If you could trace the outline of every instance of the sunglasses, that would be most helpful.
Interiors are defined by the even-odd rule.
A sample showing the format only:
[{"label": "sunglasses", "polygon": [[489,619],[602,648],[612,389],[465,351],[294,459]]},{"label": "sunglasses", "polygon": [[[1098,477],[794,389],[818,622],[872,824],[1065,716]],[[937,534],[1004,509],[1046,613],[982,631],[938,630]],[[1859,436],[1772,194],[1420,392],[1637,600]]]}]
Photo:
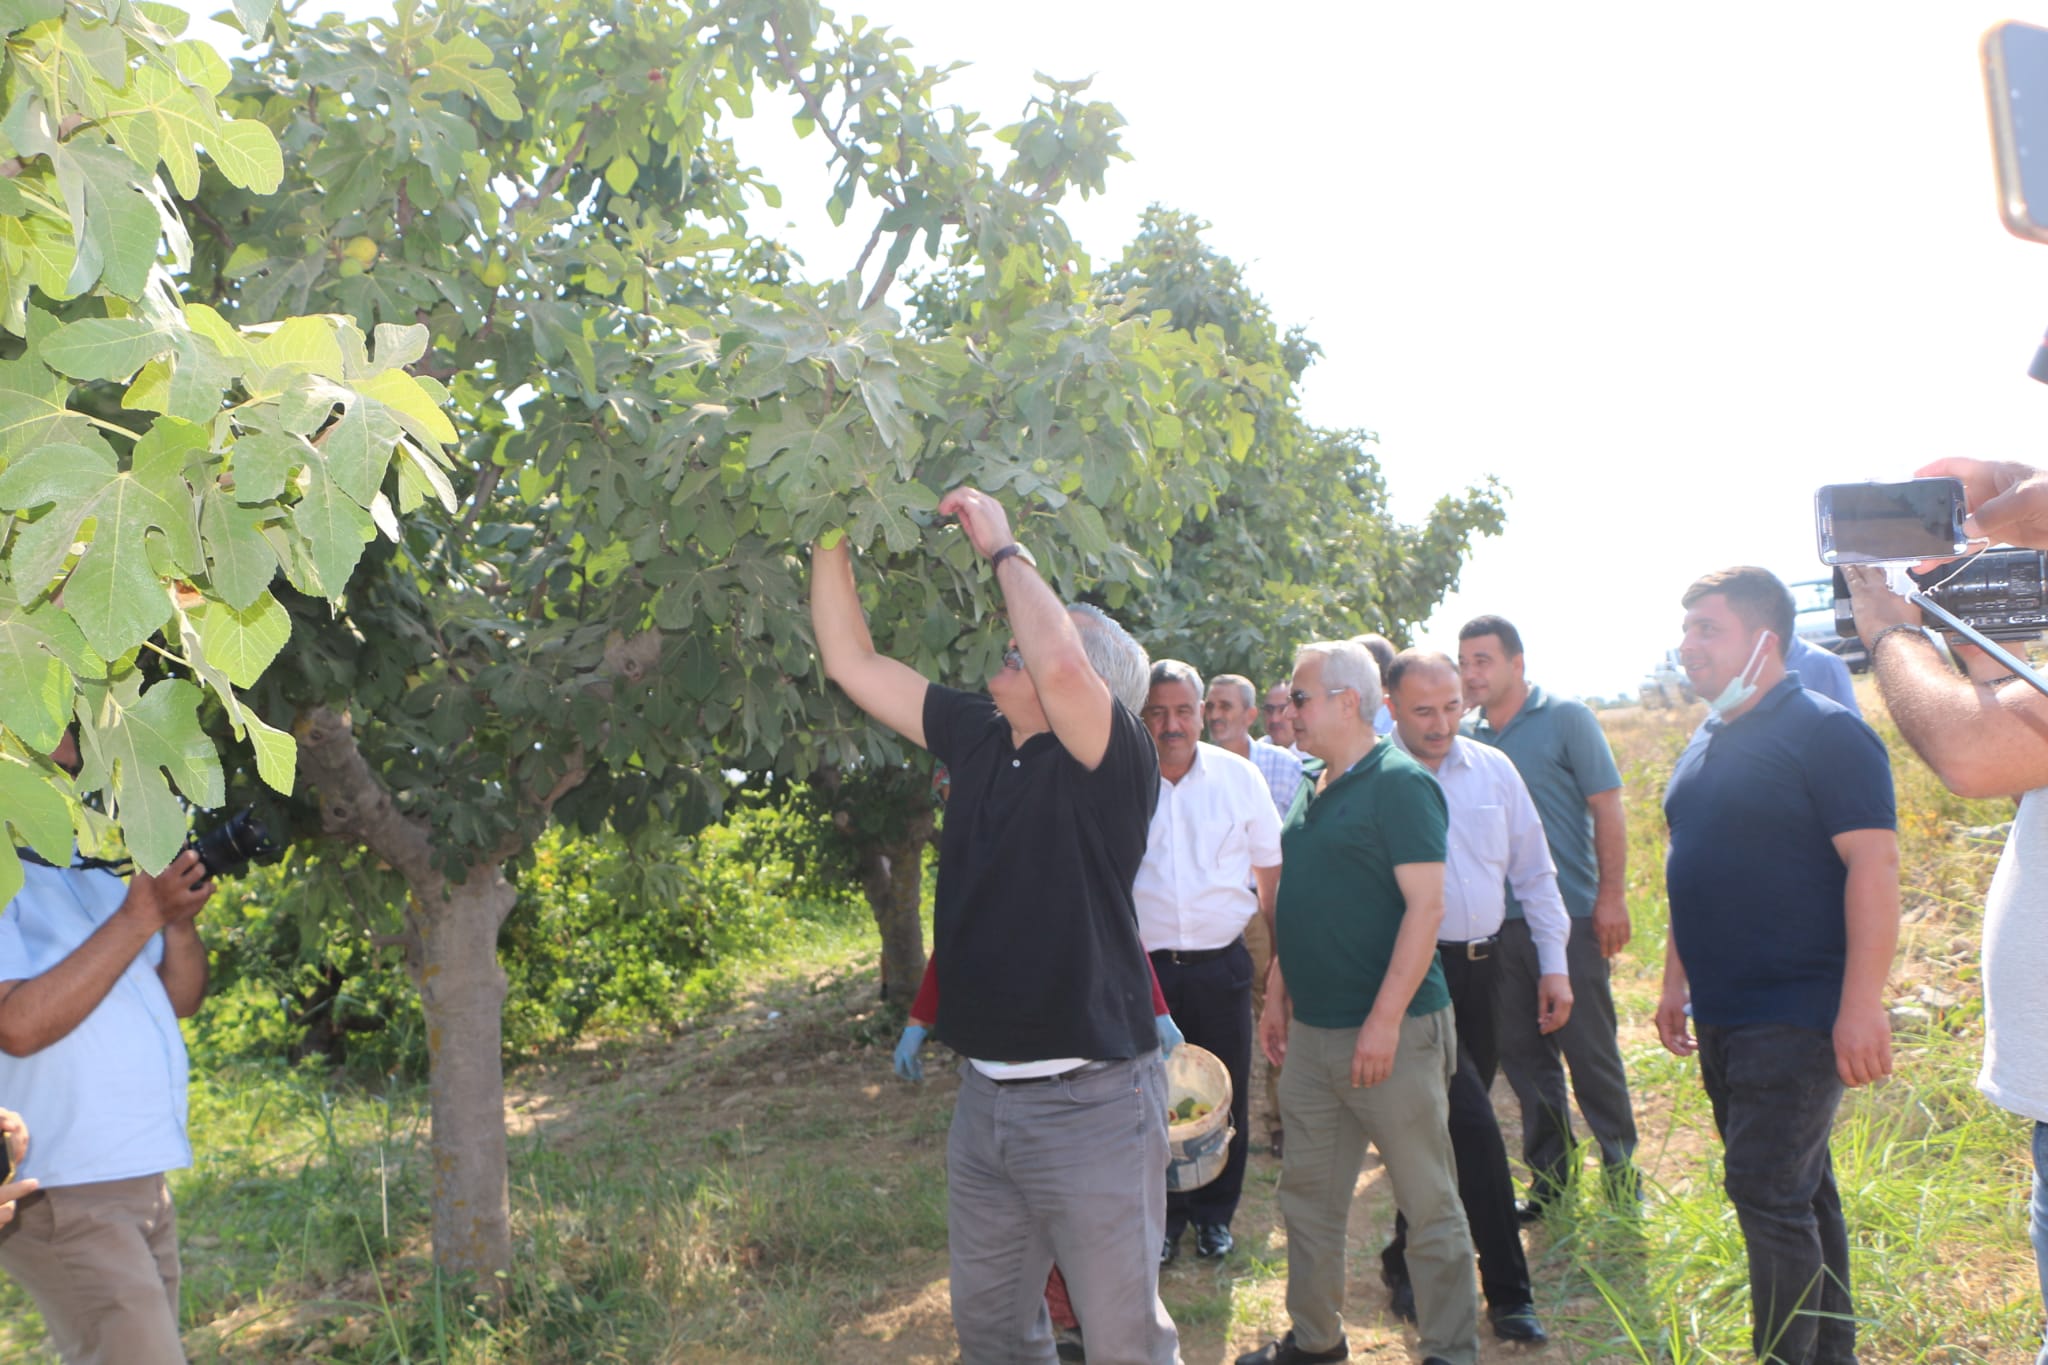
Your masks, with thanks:
[{"label": "sunglasses", "polygon": [[[1312,698],[1311,694],[1299,689],[1293,689],[1287,694],[1289,701],[1295,709],[1303,709]],[[1340,692],[1355,690],[1348,687],[1325,688],[1322,695],[1334,695]]]},{"label": "sunglasses", "polygon": [[1288,703],[1284,701],[1278,703],[1262,704],[1261,709],[1264,714],[1271,715],[1285,711],[1288,707]]}]

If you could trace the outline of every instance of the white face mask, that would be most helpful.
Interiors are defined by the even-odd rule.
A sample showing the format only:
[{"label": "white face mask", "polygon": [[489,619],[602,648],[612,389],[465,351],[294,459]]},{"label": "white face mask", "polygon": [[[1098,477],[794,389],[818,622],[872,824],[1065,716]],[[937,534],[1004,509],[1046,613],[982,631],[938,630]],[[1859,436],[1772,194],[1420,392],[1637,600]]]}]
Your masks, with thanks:
[{"label": "white face mask", "polygon": [[1716,715],[1723,716],[1739,708],[1757,693],[1756,679],[1762,670],[1766,647],[1775,647],[1775,632],[1765,631],[1760,636],[1750,658],[1738,675],[1730,680],[1719,695],[1709,701],[1710,708]]}]

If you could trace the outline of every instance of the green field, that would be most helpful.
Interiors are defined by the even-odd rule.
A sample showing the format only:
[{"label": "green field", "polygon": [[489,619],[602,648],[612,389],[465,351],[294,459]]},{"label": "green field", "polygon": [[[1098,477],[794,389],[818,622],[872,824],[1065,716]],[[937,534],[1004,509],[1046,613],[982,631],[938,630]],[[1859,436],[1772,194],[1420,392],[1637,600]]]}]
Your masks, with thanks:
[{"label": "green field", "polygon": [[[402,1083],[374,1092],[311,1068],[239,1063],[194,1077],[195,1169],[175,1176],[185,1251],[187,1348],[195,1362],[939,1362],[953,1359],[945,1288],[944,1137],[955,1082],[937,1057],[923,1086],[901,1084],[887,1069],[896,1024],[875,1006],[873,933],[857,909],[827,915],[790,918],[778,944],[745,960],[739,998],[672,1031],[611,1039],[525,1062],[510,1075],[511,1189],[519,1248],[505,1316],[487,1317],[473,1288],[437,1283],[427,1249],[424,1091]],[[1976,961],[1979,908],[1998,843],[1970,834],[2008,819],[2010,803],[1956,801],[1896,744],[1907,919],[1892,992],[1901,1020],[1896,1077],[1845,1102],[1834,1151],[1855,1241],[1855,1280],[1867,1363],[2029,1360],[2040,1314],[2023,1215],[2028,1172],[2023,1123],[1984,1104],[1972,1087],[1982,1035]],[[1617,984],[1653,1190],[1640,1222],[1609,1212],[1592,1181],[1568,1213],[1530,1234],[1539,1298],[1555,1339],[1542,1353],[1487,1345],[1486,1360],[1706,1362],[1746,1358],[1746,1304],[1739,1235],[1718,1186],[1717,1147],[1692,1065],[1664,1054],[1649,1027],[1663,940],[1659,792],[1689,722],[1666,714],[1615,713],[1607,719],[1628,783],[1635,940],[1621,961]],[[1218,1365],[1283,1327],[1284,1240],[1275,1224],[1275,1163],[1255,1154],[1235,1254],[1220,1267],[1183,1260],[1163,1281],[1191,1365]],[[1392,1214],[1376,1168],[1368,1167],[1354,1212],[1353,1351],[1356,1359],[1406,1360],[1412,1337],[1385,1315],[1374,1255]],[[41,1331],[22,1297],[0,1287],[0,1358],[37,1361]]]}]

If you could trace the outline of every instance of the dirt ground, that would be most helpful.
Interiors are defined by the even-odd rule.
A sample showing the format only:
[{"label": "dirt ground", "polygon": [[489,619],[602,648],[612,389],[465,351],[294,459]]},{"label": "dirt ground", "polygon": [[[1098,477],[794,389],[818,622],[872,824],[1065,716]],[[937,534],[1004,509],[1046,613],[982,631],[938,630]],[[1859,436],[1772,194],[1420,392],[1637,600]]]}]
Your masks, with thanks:
[{"label": "dirt ground", "polygon": [[[742,1132],[747,1155],[816,1149],[819,1160],[857,1160],[896,1179],[944,1178],[944,1126],[958,1088],[950,1053],[928,1047],[924,1083],[906,1084],[889,1071],[889,1045],[863,1000],[872,980],[855,973],[768,991],[731,1016],[670,1043],[615,1050],[515,1075],[507,1106],[514,1133],[540,1125],[556,1149],[602,1140],[629,1100],[633,1128],[681,1155],[720,1133]],[[1162,1273],[1161,1293],[1179,1326],[1186,1365],[1225,1365],[1284,1330],[1285,1239],[1276,1207],[1279,1163],[1266,1148],[1262,1060],[1253,1081],[1253,1153],[1235,1231],[1239,1249],[1221,1264],[1197,1261],[1190,1242],[1180,1262]],[[848,1365],[951,1365],[956,1359],[943,1247],[873,1270],[878,1287],[858,1313],[839,1324],[828,1357]],[[1351,1275],[1346,1318],[1353,1359],[1390,1362],[1418,1359],[1415,1331],[1388,1314],[1376,1256],[1390,1232],[1393,1211],[1380,1166],[1369,1155],[1351,1212]],[[1669,1134],[1669,1115],[1642,1113],[1647,1173],[1654,1179],[1665,1162],[1676,1168],[1698,1151],[1697,1134]],[[1597,1299],[1562,1303],[1542,1272],[1545,1229],[1527,1231],[1539,1308],[1547,1317],[1600,1318],[1605,1312]],[[1560,1365],[1585,1359],[1584,1351],[1556,1343],[1538,1350],[1499,1342],[1482,1326],[1481,1361]],[[790,1116],[836,1113],[863,1136],[856,1145],[814,1135]],[[1511,1152],[1519,1150],[1514,1101],[1502,1081],[1495,1092]],[[692,1359],[742,1365],[747,1357],[698,1352]],[[1640,1026],[1623,1039],[1626,1047],[1648,1040]],[[849,1033],[872,1040],[848,1044]]]}]

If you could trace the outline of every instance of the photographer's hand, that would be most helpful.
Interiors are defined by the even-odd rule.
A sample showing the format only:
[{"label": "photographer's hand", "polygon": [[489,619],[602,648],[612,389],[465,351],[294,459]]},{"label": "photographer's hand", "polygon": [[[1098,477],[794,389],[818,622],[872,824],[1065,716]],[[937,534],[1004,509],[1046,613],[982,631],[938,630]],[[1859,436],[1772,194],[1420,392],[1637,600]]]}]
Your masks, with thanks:
[{"label": "photographer's hand", "polygon": [[1860,639],[1867,651],[1881,632],[1895,625],[1919,625],[1923,619],[1919,608],[1892,591],[1883,568],[1871,565],[1844,565],[1841,570],[1850,591],[1853,614]]},{"label": "photographer's hand", "polygon": [[1964,528],[1974,538],[2038,549],[2048,549],[2048,473],[2022,463],[1984,461],[1960,457],[1949,457],[1932,462],[1916,471],[1916,477],[1952,477],[1963,481],[1969,517]]}]

